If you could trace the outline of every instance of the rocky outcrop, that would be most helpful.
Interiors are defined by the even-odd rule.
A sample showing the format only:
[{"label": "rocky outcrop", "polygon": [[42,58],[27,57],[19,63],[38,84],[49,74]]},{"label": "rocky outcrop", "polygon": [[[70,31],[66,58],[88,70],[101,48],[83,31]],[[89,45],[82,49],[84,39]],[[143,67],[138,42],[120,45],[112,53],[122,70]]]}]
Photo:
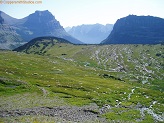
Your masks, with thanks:
[{"label": "rocky outcrop", "polygon": [[103,41],[102,40],[102,44],[153,44],[164,43],[164,19],[156,17],[150,16],[143,16],[129,15],[129,16],[119,19],[115,24],[113,29],[109,36]]}]

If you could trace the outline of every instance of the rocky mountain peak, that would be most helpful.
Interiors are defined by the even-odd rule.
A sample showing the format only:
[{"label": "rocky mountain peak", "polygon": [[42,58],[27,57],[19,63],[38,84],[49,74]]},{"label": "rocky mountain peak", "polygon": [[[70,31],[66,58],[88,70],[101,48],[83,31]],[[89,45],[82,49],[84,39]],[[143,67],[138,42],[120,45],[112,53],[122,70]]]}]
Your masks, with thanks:
[{"label": "rocky mountain peak", "polygon": [[26,21],[23,26],[28,28],[29,29],[34,33],[38,33],[40,37],[41,36],[43,36],[41,35],[45,36],[45,31],[46,33],[46,35],[51,33],[55,28],[55,30],[59,29],[62,30],[60,29],[64,30],[62,26],[60,24],[51,13],[47,10],[45,11],[35,11],[35,13],[33,13],[28,16]]},{"label": "rocky mountain peak", "polygon": [[51,14],[52,13],[47,10],[43,11],[37,11],[39,10],[35,11],[35,13],[34,13],[29,16],[33,16],[39,18],[46,18],[47,20],[51,20],[56,18]]},{"label": "rocky mountain peak", "polygon": [[47,10],[45,11],[35,11],[35,13],[29,15],[25,24],[26,25],[30,24],[31,26],[31,24],[34,25],[32,24],[37,25],[43,24],[42,25],[49,23],[47,22],[52,22],[57,24],[58,22],[52,14]]}]

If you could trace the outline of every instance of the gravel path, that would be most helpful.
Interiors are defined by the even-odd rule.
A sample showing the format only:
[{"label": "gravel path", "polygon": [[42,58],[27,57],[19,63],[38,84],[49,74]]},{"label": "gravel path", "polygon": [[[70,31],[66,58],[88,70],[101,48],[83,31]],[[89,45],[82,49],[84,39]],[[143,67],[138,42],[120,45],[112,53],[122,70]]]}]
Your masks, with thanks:
[{"label": "gravel path", "polygon": [[100,114],[97,112],[92,110],[91,108],[87,107],[81,107],[71,106],[73,107],[65,106],[62,106],[58,107],[40,107],[25,109],[21,110],[17,109],[18,110],[4,111],[0,111],[0,117],[15,117],[29,115],[41,115],[54,117],[58,117],[64,119],[68,121],[79,122],[93,121],[97,120],[97,121],[105,123],[106,122],[105,119],[101,118],[98,115]]}]

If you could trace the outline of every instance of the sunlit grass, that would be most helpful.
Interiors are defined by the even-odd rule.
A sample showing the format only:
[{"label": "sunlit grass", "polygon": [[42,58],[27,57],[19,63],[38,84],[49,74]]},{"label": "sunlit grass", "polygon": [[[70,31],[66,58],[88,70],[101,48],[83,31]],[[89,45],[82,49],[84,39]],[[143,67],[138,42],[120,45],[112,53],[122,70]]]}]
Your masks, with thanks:
[{"label": "sunlit grass", "polygon": [[[28,53],[32,53],[33,54],[28,54],[9,51],[0,51],[0,109],[3,110],[7,109],[8,110],[47,106],[51,107],[63,105],[75,105],[80,106],[87,105],[91,103],[96,103],[100,108],[106,104],[115,107],[119,101],[120,103],[120,108],[113,108],[111,112],[107,112],[104,116],[110,121],[114,120],[115,121],[126,122],[128,121],[133,122],[140,118],[140,113],[135,109],[130,109],[129,107],[137,105],[139,102],[142,106],[149,107],[154,101],[158,102],[152,106],[155,113],[162,115],[163,109],[163,82],[162,78],[163,68],[163,58],[155,55],[159,52],[163,52],[163,46],[157,45],[150,49],[151,46],[146,46],[137,45],[137,49],[135,45],[105,46],[83,45],[61,44],[57,44],[50,48],[46,47],[39,55],[31,49]],[[146,69],[154,71],[155,74],[151,74],[154,79],[149,78],[147,84],[142,84],[143,76],[148,76],[150,75],[143,70],[144,65],[149,62],[149,58],[152,59],[150,65],[145,67]],[[111,68],[119,67],[118,62],[126,67],[125,71],[111,71]],[[99,57],[99,60],[92,56],[98,50],[100,50]],[[147,122],[152,120],[149,115],[146,115]],[[114,61],[115,52],[120,57]],[[128,97],[133,89],[135,89],[131,95],[129,100]],[[127,54],[126,49],[133,53]],[[108,61],[103,60],[108,56]],[[40,47],[37,51],[41,50],[43,46]],[[132,59],[131,61],[127,61],[127,59]],[[107,75],[107,77],[103,77],[103,75]],[[135,65],[139,66],[137,69]],[[116,52],[112,51],[116,49]],[[151,51],[155,49],[155,52]],[[143,57],[142,54],[146,54]],[[156,68],[157,66],[162,68]],[[97,62],[100,60],[100,63]]]}]

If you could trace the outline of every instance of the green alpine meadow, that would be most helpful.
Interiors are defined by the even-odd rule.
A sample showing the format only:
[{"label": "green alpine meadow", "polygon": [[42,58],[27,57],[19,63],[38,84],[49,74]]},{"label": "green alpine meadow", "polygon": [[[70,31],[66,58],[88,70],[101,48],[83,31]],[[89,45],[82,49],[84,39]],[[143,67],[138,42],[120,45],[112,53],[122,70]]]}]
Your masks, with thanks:
[{"label": "green alpine meadow", "polygon": [[27,122],[38,123],[42,122],[69,123],[73,123],[77,122],[84,123],[137,123],[151,123],[155,122],[162,123],[164,120],[164,69],[164,45],[160,44],[153,45],[131,44],[122,44],[118,45],[114,44],[108,45],[77,45],[70,43],[63,39],[52,37],[41,37],[31,41],[24,45],[13,50],[0,50],[0,122],[5,123],[18,123]]}]

